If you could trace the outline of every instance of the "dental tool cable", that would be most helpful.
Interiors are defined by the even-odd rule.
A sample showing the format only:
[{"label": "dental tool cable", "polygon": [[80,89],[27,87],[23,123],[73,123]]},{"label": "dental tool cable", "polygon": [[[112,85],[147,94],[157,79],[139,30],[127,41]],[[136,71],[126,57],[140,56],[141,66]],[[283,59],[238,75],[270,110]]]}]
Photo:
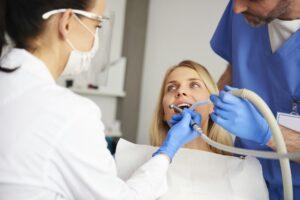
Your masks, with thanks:
[{"label": "dental tool cable", "polygon": [[[246,156],[252,156],[260,158],[269,159],[277,159],[279,160],[282,173],[283,186],[284,190],[284,200],[293,200],[293,192],[291,171],[289,159],[294,159],[292,160],[300,159],[300,152],[292,153],[287,153],[286,146],[281,132],[276,120],[273,115],[270,109],[267,105],[258,95],[251,91],[244,89],[241,90],[236,90],[229,92],[234,95],[248,100],[255,105],[266,120],[270,127],[277,149],[277,153],[264,151],[250,150],[239,148],[227,146],[214,141],[207,137],[203,132],[201,128],[197,123],[192,120],[191,125],[195,131],[199,132],[200,136],[205,142],[214,147],[223,151],[235,154]],[[181,113],[183,110],[175,105],[170,105],[170,109],[173,109]],[[198,102],[190,108],[195,109],[197,106],[207,104],[207,102],[203,103]]]},{"label": "dental tool cable", "polygon": [[[232,94],[241,98],[249,100],[250,102],[254,104],[262,115],[266,120],[271,130],[273,138],[274,138],[277,151],[278,154],[287,154],[287,150],[285,142],[278,124],[275,118],[274,117],[272,112],[266,103],[255,93],[249,90],[243,89],[241,90],[235,90],[231,91]],[[293,200],[293,191],[292,178],[289,158],[280,158],[279,161],[282,174],[283,187],[284,191],[284,199],[287,200]]]},{"label": "dental tool cable", "polygon": [[[250,150],[234,147],[228,146],[214,141],[207,137],[203,132],[201,128],[198,124],[191,120],[191,125],[193,129],[200,133],[200,135],[205,141],[208,140],[207,143],[214,147],[227,152],[244,156],[252,156],[260,158],[269,159],[276,159],[286,158],[294,160],[300,159],[300,152],[292,153],[277,153],[266,151]],[[181,113],[183,110],[175,105],[171,105],[170,108],[174,109]]]}]

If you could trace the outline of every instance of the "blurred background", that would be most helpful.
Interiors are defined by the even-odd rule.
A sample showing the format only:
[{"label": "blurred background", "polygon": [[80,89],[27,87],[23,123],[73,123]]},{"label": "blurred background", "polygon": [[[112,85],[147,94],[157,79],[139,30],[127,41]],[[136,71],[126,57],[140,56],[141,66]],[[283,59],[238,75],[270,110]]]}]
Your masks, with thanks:
[{"label": "blurred background", "polygon": [[91,99],[99,106],[102,112],[102,119],[106,126],[106,134],[111,137],[121,137],[132,142],[143,144],[149,144],[149,128],[156,104],[163,77],[167,69],[185,59],[191,59],[206,66],[217,82],[226,67],[227,63],[215,54],[211,49],[209,43],[217,25],[227,5],[229,0],[126,0],[107,0],[107,9],[106,13],[111,19],[105,23],[100,35],[100,49],[93,63],[93,67],[89,72],[76,77],[64,77],[59,80],[59,84],[69,87],[75,92]]}]

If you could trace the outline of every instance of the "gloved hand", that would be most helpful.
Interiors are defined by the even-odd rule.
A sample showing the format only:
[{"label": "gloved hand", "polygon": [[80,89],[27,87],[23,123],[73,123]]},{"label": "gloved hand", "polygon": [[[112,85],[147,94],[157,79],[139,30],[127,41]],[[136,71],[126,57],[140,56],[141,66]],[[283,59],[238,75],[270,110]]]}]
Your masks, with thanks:
[{"label": "gloved hand", "polygon": [[166,155],[172,160],[177,151],[184,145],[198,137],[200,135],[195,131],[194,131],[190,124],[191,124],[191,119],[192,119],[198,124],[202,123],[201,122],[201,115],[197,113],[187,109],[185,109],[182,114],[178,115],[177,114],[174,118],[177,119],[173,121],[173,125],[169,131],[166,138],[163,143],[161,147],[152,155],[155,156],[159,154],[164,154]]},{"label": "gloved hand", "polygon": [[[201,125],[198,123],[201,123],[202,119],[201,115],[195,111],[190,109],[185,109],[185,111],[189,113],[194,121],[198,124]],[[182,120],[183,116],[183,114],[175,114],[177,115],[173,115],[170,121],[167,122],[170,127],[171,128],[180,121]]]},{"label": "gloved hand", "polygon": [[211,115],[212,120],[219,125],[231,133],[241,138],[253,141],[258,143],[264,145],[268,143],[271,137],[271,132],[269,127],[265,119],[261,115],[257,109],[247,100],[237,97],[228,92],[237,88],[226,86],[223,91],[221,91],[219,96],[211,95],[211,100],[215,106],[214,111]]}]

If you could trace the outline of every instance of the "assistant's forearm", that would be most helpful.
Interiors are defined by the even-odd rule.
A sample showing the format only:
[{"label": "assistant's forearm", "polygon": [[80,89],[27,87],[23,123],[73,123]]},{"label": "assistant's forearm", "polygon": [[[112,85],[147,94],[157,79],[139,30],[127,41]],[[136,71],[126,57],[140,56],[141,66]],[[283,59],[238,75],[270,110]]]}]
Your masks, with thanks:
[{"label": "assistant's forearm", "polygon": [[226,69],[222,76],[220,78],[217,84],[219,89],[220,90],[224,90],[222,89],[226,86],[224,85],[232,85],[232,66],[229,64]]},{"label": "assistant's forearm", "polygon": [[[288,152],[300,152],[300,133],[287,128],[282,126],[280,126],[281,131],[287,147]],[[272,138],[267,145],[271,148],[275,150],[276,150],[276,145],[274,139]],[[296,162],[300,164],[300,160],[298,160],[294,162]]]}]

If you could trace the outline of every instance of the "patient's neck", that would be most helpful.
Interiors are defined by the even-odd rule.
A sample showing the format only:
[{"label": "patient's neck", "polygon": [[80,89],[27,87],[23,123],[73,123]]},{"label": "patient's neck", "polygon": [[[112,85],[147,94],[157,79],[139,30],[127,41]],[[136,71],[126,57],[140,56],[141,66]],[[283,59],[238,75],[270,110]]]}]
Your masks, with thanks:
[{"label": "patient's neck", "polygon": [[211,150],[208,144],[205,142],[199,137],[198,138],[190,142],[184,146],[185,148],[199,150],[211,152]]},{"label": "patient's neck", "polygon": [[[184,146],[186,148],[200,150],[207,151],[211,152],[211,150],[209,146],[206,142],[202,140],[203,139],[199,137],[194,140],[190,142]],[[206,134],[207,136],[208,132],[208,120],[203,123],[202,124],[202,129],[205,135]]]}]

